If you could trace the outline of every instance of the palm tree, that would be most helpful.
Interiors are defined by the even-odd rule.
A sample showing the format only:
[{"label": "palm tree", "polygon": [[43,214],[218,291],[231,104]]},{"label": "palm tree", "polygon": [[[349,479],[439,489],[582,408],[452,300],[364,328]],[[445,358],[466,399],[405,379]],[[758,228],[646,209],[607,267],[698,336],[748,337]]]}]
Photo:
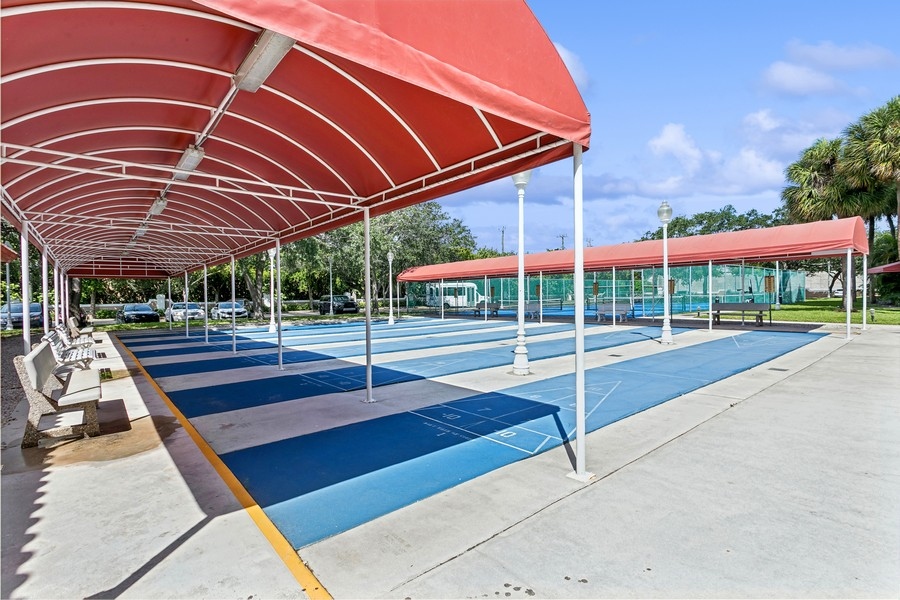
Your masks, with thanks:
[{"label": "palm tree", "polygon": [[[830,139],[821,138],[802,153],[800,159],[786,169],[786,178],[791,184],[782,191],[782,198],[791,221],[802,222],[843,218],[859,215],[868,216],[874,209],[872,205],[875,201],[873,195],[866,190],[855,186],[845,177],[841,168],[844,140],[840,138]],[[845,307],[851,306],[855,295],[853,274],[847,272],[845,261],[841,261],[844,286]]]},{"label": "palm tree", "polygon": [[791,184],[782,191],[782,199],[787,209],[789,218],[795,222],[806,222],[856,215],[856,207],[851,205],[846,196],[847,181],[838,171],[843,140],[841,138],[829,139],[821,138],[803,152],[799,160],[789,165],[785,172],[786,178]]},{"label": "palm tree", "polygon": [[[900,96],[895,96],[884,105],[861,117],[859,121],[849,126],[845,132],[846,141],[840,170],[849,183],[854,186],[874,191],[878,185],[893,186],[896,199],[896,214],[900,215]],[[891,229],[895,236],[900,252],[900,239],[891,223]],[[886,215],[890,225],[890,211]]]}]

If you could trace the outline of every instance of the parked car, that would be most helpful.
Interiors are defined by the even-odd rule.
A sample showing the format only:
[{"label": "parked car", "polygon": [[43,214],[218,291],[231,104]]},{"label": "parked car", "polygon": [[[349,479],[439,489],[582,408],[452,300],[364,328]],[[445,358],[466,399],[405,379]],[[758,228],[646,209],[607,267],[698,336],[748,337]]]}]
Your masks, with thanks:
[{"label": "parked car", "polygon": [[234,318],[249,318],[249,314],[242,301],[229,302],[218,302],[211,310],[211,318],[216,319],[232,319],[232,313],[234,313]]},{"label": "parked car", "polygon": [[121,324],[128,323],[155,322],[160,322],[160,315],[148,304],[125,304],[122,308],[117,311],[115,316],[116,322]]},{"label": "parked car", "polygon": [[[359,307],[355,300],[346,295],[333,295],[334,314],[349,312],[354,313],[359,313]],[[327,295],[321,297],[319,303],[319,311],[322,316],[331,312],[332,296]]]},{"label": "parked car", "polygon": [[170,308],[166,310],[166,318],[170,321],[184,321],[186,313],[188,319],[201,319],[205,318],[205,312],[198,303],[190,302],[191,303],[178,302],[174,302]]},{"label": "parked car", "polygon": [[[23,304],[20,302],[12,302],[11,305],[5,304],[0,307],[0,328],[5,329],[9,327],[10,321],[13,328],[22,328],[23,324]],[[43,326],[43,309],[41,303],[34,302],[29,304],[29,320],[31,328]]]}]

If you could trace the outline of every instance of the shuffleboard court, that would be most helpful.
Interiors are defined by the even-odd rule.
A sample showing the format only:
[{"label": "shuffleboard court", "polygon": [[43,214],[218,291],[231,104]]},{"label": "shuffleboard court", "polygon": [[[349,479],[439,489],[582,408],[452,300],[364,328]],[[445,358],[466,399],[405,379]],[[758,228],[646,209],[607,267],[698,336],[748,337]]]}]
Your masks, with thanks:
[{"label": "shuffleboard court", "polygon": [[[332,393],[358,390],[366,388],[366,369],[364,365],[351,364],[346,366],[300,374],[273,373],[272,377],[237,382],[168,391],[169,395],[186,417],[191,418]],[[382,386],[512,364],[513,344],[475,350],[469,350],[464,347],[438,355],[387,362],[372,367],[373,387]],[[617,330],[585,337],[585,348],[587,352],[654,338],[659,335],[659,329],[649,327]],[[562,356],[573,353],[574,347],[573,339],[534,341],[529,345],[530,361]],[[162,373],[188,374],[193,363],[183,362],[176,367],[161,365],[150,365],[145,367],[152,376],[160,378]],[[428,340],[421,340],[422,347],[432,347]],[[673,333],[680,333],[686,330],[674,328]]]},{"label": "shuffleboard court", "polygon": [[[222,454],[222,459],[296,549],[370,520],[489,471],[549,449],[572,437],[574,426],[574,375],[570,374],[457,400]],[[587,429],[591,431],[772,359],[821,337],[809,333],[750,332],[589,370],[586,374]]]},{"label": "shuffleboard court", "polygon": [[[477,326],[465,332],[448,332],[441,335],[430,334],[425,331],[419,334],[403,336],[400,340],[390,336],[378,336],[372,348],[374,354],[420,349],[426,347],[435,348],[503,340],[515,338],[515,333],[508,330],[497,331],[493,326],[482,330]],[[282,363],[286,364],[365,355],[365,343],[357,338],[352,344],[342,339],[343,345],[330,347],[321,347],[329,342],[303,343],[303,350],[293,350],[286,342],[282,352]],[[198,356],[205,353],[231,351],[231,345],[195,344],[181,348],[167,346],[159,349],[133,351],[137,358],[142,359],[191,355]],[[255,354],[251,360],[256,364],[277,365],[277,346],[272,342],[255,341],[243,342],[237,344],[238,351],[270,349],[271,353]],[[191,365],[184,361],[174,361],[166,365],[155,365],[153,375],[159,377],[202,371],[203,367]],[[234,368],[248,361],[219,358],[205,363],[206,371]],[[543,335],[575,330],[572,324],[545,325],[530,331],[532,335],[538,334]]]}]

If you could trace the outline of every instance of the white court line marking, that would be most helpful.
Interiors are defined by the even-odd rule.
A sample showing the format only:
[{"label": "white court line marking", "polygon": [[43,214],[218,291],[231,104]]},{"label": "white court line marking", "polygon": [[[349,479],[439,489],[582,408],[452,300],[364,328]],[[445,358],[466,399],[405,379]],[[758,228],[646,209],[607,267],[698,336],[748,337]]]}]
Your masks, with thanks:
[{"label": "white court line marking", "polygon": [[[466,429],[426,415],[413,411],[408,411],[409,413],[428,420],[443,426],[465,433],[473,439],[485,439],[494,443],[505,446],[523,453],[530,456],[534,454],[532,451],[495,439],[491,437],[479,434],[476,434]],[[510,429],[508,427],[503,429]]]}]

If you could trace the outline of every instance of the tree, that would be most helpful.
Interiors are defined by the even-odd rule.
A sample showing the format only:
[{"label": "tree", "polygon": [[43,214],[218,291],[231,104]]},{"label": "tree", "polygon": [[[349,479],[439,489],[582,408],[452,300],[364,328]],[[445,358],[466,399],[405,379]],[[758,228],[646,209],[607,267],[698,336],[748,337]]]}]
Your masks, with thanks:
[{"label": "tree", "polygon": [[[845,130],[846,141],[842,167],[843,175],[855,186],[869,190],[878,195],[876,189],[879,184],[893,189],[896,202],[894,214],[900,216],[900,94],[882,106],[865,115]],[[900,251],[900,238],[891,223],[892,232]],[[890,210],[886,215],[890,223]]]},{"label": "tree", "polygon": [[[801,154],[800,158],[786,169],[786,178],[792,184],[782,190],[782,199],[790,219],[796,222],[807,222],[860,215],[867,217],[875,211],[876,199],[868,189],[856,185],[845,177],[840,167],[844,142],[842,138],[824,139],[818,140]],[[847,273],[847,266],[842,262],[842,276],[844,283],[844,307],[851,307],[855,296],[855,281],[852,274],[852,267]]]},{"label": "tree", "polygon": [[[729,204],[719,210],[699,213],[689,217],[685,216],[675,216],[668,225],[668,237],[684,237],[775,226],[786,223],[783,210],[776,210],[772,215],[760,213],[754,209],[742,214],[738,214],[733,206]],[[662,239],[662,226],[656,230],[646,232],[638,241],[657,239]]]}]

